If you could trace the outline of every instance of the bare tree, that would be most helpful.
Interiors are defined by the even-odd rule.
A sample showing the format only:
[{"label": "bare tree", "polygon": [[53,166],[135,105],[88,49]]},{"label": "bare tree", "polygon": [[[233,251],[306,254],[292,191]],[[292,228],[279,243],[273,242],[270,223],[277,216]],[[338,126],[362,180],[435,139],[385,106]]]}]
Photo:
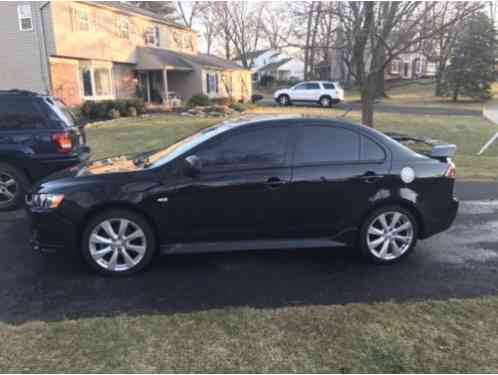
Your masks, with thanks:
[{"label": "bare tree", "polygon": [[293,30],[294,26],[291,19],[292,15],[289,9],[288,3],[281,2],[277,3],[271,2],[267,4],[265,11],[262,13],[262,25],[264,37],[263,37],[271,49],[277,50],[287,45]]},{"label": "bare tree", "polygon": [[194,19],[197,17],[198,13],[202,12],[205,7],[206,7],[205,3],[197,1],[176,1],[175,4],[176,10],[185,26],[192,28]]},{"label": "bare tree", "polygon": [[425,21],[428,15],[438,11],[436,2],[345,2],[338,5],[337,14],[351,39],[351,52],[350,59],[346,62],[351,73],[360,87],[362,107],[362,123],[373,127],[374,121],[374,110],[373,105],[377,92],[378,78],[393,59],[403,53],[420,50],[424,41],[439,34],[453,25],[461,19],[481,8],[483,4],[477,3],[462,3],[459,10],[443,23],[433,28],[427,28]]},{"label": "bare tree", "polygon": [[130,1],[131,4],[143,9],[148,10],[166,19],[173,21],[177,20],[177,16],[175,8],[175,4],[171,1]]},{"label": "bare tree", "polygon": [[249,54],[257,49],[261,41],[263,27],[262,26],[263,21],[262,16],[265,5],[264,3],[253,4],[246,2],[237,2],[211,2],[211,7],[220,23],[220,29],[224,35],[225,49],[225,58],[230,59],[231,55],[230,46],[234,49],[243,66],[249,69],[251,62],[249,58]]}]

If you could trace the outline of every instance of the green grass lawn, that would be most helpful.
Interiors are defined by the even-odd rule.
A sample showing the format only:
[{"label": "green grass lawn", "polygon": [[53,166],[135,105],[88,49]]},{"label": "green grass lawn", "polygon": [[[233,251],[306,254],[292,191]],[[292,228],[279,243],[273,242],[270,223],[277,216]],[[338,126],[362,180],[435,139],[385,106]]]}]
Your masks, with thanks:
[{"label": "green grass lawn", "polygon": [[271,309],[233,308],[167,315],[155,314],[134,316],[120,315],[112,317],[46,322],[31,322],[17,326],[0,323],[0,372],[215,372],[473,372],[498,372],[498,297],[440,302],[406,303],[353,304],[342,306],[312,306]]},{"label": "green grass lawn", "polygon": [[[459,116],[421,116],[378,113],[375,117],[376,126],[379,130],[400,132],[412,135],[434,138],[457,144],[458,148],[456,159],[458,178],[473,179],[498,179],[498,142],[490,147],[483,156],[475,156],[487,140],[498,131],[498,127],[483,118]],[[122,119],[109,123],[91,126],[87,130],[89,143],[92,148],[94,158],[101,158],[114,155],[148,150],[169,145],[181,138],[186,136],[204,127],[217,123],[221,119],[202,119],[170,115],[164,116],[155,116],[133,119]],[[258,107],[251,110],[251,114],[260,114],[303,113],[319,116],[340,116],[345,112],[331,109],[296,107],[283,108],[279,107]],[[346,119],[357,122],[361,119],[357,111],[347,114]]]}]

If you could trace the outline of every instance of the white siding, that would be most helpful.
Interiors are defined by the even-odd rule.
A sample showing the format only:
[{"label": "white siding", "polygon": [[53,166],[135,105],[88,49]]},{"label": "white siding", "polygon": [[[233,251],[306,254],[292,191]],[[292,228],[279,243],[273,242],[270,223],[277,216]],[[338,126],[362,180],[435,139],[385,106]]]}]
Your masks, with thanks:
[{"label": "white siding", "polygon": [[[42,49],[42,39],[40,9],[43,2],[0,2],[0,89],[25,89],[40,92],[46,92],[49,85],[45,53]],[[17,8],[21,4],[31,4],[33,31],[21,31],[19,27]]]}]

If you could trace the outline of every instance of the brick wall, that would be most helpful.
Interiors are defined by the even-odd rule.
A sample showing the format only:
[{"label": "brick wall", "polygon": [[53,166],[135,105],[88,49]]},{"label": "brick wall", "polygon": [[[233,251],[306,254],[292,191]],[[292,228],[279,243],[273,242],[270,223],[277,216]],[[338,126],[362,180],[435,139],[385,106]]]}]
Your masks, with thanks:
[{"label": "brick wall", "polygon": [[113,66],[113,72],[114,90],[116,98],[128,98],[136,96],[137,87],[138,81],[135,73],[133,70],[133,65],[127,64],[116,64],[116,62]]},{"label": "brick wall", "polygon": [[78,78],[78,65],[77,60],[61,59],[54,59],[50,59],[50,64],[52,83],[52,90],[53,96],[62,100],[67,105],[72,107],[80,105],[83,101],[80,92]]}]

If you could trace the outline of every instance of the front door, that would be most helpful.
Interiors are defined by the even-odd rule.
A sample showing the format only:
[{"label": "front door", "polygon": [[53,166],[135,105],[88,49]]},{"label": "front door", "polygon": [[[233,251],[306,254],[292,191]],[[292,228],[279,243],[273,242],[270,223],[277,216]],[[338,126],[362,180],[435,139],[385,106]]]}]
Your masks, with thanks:
[{"label": "front door", "polygon": [[168,200],[167,211],[169,226],[168,231],[174,235],[176,241],[188,241],[205,240],[209,241],[261,239],[278,236],[286,226],[287,209],[284,198],[286,189],[288,189],[291,176],[290,162],[288,157],[289,129],[285,126],[276,126],[268,127],[253,125],[254,128],[243,130],[233,130],[224,136],[194,150],[190,153],[198,156],[203,164],[200,174],[194,177],[184,176]]},{"label": "front door", "polygon": [[[355,225],[357,220],[368,205],[368,199],[378,190],[383,178],[388,173],[388,165],[385,161],[386,155],[382,148],[371,140],[356,132],[339,126],[321,125],[308,125],[300,127],[300,134],[297,138],[293,171],[293,179],[289,194],[292,204],[290,208],[290,223],[293,235],[297,237],[328,237],[333,236]],[[368,153],[374,156],[366,156]]]}]

